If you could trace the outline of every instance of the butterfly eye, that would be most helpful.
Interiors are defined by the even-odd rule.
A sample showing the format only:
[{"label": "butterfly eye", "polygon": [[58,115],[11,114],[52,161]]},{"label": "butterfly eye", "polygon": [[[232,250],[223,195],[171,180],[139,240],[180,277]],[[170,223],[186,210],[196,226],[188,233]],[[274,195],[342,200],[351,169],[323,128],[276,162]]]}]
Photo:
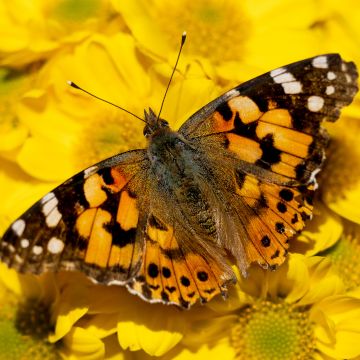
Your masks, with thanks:
[{"label": "butterfly eye", "polygon": [[149,126],[147,125],[146,125],[143,130],[143,135],[147,138],[152,132]]},{"label": "butterfly eye", "polygon": [[160,120],[161,126],[164,127],[169,127],[169,125],[168,121],[161,119]]}]

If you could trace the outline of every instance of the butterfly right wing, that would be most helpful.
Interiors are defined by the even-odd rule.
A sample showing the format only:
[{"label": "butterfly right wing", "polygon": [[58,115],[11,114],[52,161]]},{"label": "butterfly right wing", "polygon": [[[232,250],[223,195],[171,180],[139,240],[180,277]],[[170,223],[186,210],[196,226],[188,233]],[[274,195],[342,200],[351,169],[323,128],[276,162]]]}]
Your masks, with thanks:
[{"label": "butterfly right wing", "polygon": [[235,257],[244,275],[250,263],[257,262],[264,266],[273,268],[282,263],[287,252],[289,239],[305,226],[305,220],[312,216],[312,199],[316,183],[315,176],[320,169],[325,158],[325,149],[328,138],[326,131],[320,126],[323,121],[334,121],[339,117],[341,108],[352,101],[358,89],[357,82],[358,74],[354,63],[343,61],[338,54],[326,54],[300,61],[274,70],[238,86],[207,105],[192,116],[178,131],[208,158],[211,170],[215,172],[220,168],[215,177],[214,188],[230,189],[222,202],[226,202],[234,209],[228,222],[237,221],[237,225],[232,228],[244,230],[237,236],[227,237],[227,231],[223,231],[223,244]]}]

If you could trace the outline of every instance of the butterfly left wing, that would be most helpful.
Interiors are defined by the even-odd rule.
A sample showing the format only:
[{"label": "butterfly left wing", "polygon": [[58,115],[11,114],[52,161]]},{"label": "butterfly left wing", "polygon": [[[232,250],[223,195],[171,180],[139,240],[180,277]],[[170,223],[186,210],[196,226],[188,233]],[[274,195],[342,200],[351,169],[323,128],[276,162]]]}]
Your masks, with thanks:
[{"label": "butterfly left wing", "polygon": [[341,108],[351,102],[357,91],[357,72],[354,63],[343,61],[338,54],[327,54],[297,62],[272,71],[247,82],[231,90],[207,105],[196,113],[180,128],[179,132],[212,161],[212,168],[221,168],[221,173],[217,174],[219,186],[225,188],[226,179],[220,180],[224,173],[235,184],[227,195],[228,202],[234,205],[234,213],[241,214],[237,217],[238,227],[244,230],[239,243],[234,236],[231,240],[223,233],[224,245],[235,256],[242,271],[246,274],[246,267],[252,262],[257,262],[266,267],[275,267],[283,262],[287,251],[289,239],[298,231],[304,227],[305,221],[312,215],[312,195],[316,186],[315,175],[320,169],[325,157],[325,148],[327,141],[327,133],[321,126],[322,121],[334,121],[339,117]]},{"label": "butterfly left wing", "polygon": [[146,209],[146,194],[140,194],[143,187],[138,184],[146,184],[145,173],[148,166],[145,150],[137,150],[121,154],[104,161],[76,175],[43,197],[13,223],[0,240],[0,260],[21,272],[39,273],[49,270],[82,270],[90,277],[98,282],[107,283],[114,281],[125,283],[137,273],[140,268],[144,249],[143,232],[146,226],[146,221],[139,209]]},{"label": "butterfly left wing", "polygon": [[0,239],[0,260],[20,272],[41,273],[45,271],[70,270],[81,270],[93,280],[100,283],[125,285],[129,291],[149,302],[160,302],[188,308],[199,300],[205,302],[219,294],[225,296],[228,283],[235,281],[235,276],[231,269],[220,256],[221,248],[213,254],[199,243],[195,246],[193,239],[182,229],[180,217],[174,216],[176,209],[169,213],[168,208],[177,205],[170,202],[175,200],[165,198],[161,188],[149,175],[149,165],[145,150],[137,150],[121,154],[100,163],[76,175],[46,195],[15,221]]}]

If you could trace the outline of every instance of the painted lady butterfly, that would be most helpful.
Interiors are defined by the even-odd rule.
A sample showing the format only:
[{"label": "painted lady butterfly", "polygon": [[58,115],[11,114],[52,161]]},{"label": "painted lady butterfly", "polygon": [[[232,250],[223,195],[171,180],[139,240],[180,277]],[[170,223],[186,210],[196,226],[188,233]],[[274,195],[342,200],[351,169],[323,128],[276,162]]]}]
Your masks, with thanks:
[{"label": "painted lady butterfly", "polygon": [[177,132],[171,130],[166,121],[157,117],[151,109],[145,113],[146,124],[144,134],[148,141],[148,148],[119,154],[95,165],[76,175],[46,195],[11,225],[0,241],[0,259],[18,271],[37,273],[49,270],[80,270],[99,283],[125,285],[131,293],[137,294],[147,301],[174,304],[187,308],[198,300],[205,302],[219,294],[226,295],[228,283],[235,282],[235,275],[228,261],[232,257],[244,276],[250,264],[255,262],[266,268],[274,269],[284,262],[290,239],[304,227],[305,220],[311,218],[313,193],[316,186],[315,176],[324,162],[324,151],[328,138],[326,131],[320,126],[323,121],[334,121],[339,117],[341,108],[351,103],[357,91],[357,71],[353,62],[344,62],[338,54],[328,54],[300,61],[274,70],[234,88],[205,106],[188,119]]}]

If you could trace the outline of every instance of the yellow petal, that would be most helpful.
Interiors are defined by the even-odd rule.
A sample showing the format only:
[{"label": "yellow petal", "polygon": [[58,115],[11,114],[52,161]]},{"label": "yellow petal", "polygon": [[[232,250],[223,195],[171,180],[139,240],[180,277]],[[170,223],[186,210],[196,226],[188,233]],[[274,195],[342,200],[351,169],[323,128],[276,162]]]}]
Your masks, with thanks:
[{"label": "yellow petal", "polygon": [[333,296],[335,297],[330,297],[317,304],[312,310],[312,317],[315,322],[321,315],[326,317],[331,324],[331,328],[329,330],[333,337],[329,337],[327,341],[317,341],[317,348],[328,356],[335,358],[353,358],[360,355],[360,300],[345,296]]},{"label": "yellow petal", "polygon": [[2,235],[12,222],[24,212],[36,201],[53,188],[56,184],[52,183],[42,183],[33,179],[25,173],[16,165],[8,161],[0,160],[0,193],[1,197],[0,208],[0,235]]},{"label": "yellow petal", "polygon": [[266,272],[266,280],[267,292],[271,298],[276,299],[280,293],[282,297],[286,297],[286,302],[291,303],[297,302],[306,294],[309,289],[309,273],[305,257],[299,254],[290,254],[287,261],[278,269],[274,272]]},{"label": "yellow petal", "polygon": [[4,285],[11,291],[20,297],[29,298],[39,298],[42,293],[42,289],[38,279],[36,276],[28,274],[26,275],[17,273],[14,269],[9,269],[4,263],[0,263],[0,282]]},{"label": "yellow petal", "polygon": [[89,306],[88,304],[90,299],[88,281],[85,279],[83,274],[68,272],[58,274],[57,280],[59,288],[62,290],[56,303],[53,310],[53,316],[56,321],[54,333],[49,336],[49,341],[56,342],[70,332],[76,322],[88,312]]},{"label": "yellow petal", "polygon": [[18,155],[17,161],[24,171],[36,178],[46,181],[60,181],[70,177],[75,174],[76,169],[72,163],[65,160],[71,157],[71,150],[60,143],[55,144],[49,140],[37,137],[27,139]]},{"label": "yellow petal", "polygon": [[308,287],[309,287],[307,292],[298,303],[300,305],[306,305],[316,303],[330,296],[344,292],[344,285],[339,276],[333,271],[330,260],[326,258],[314,256],[305,260],[307,265],[309,274]]},{"label": "yellow petal", "polygon": [[83,317],[78,321],[77,325],[87,330],[91,333],[98,338],[102,339],[116,333],[117,329],[117,314],[111,313],[109,314],[97,314],[90,317]]},{"label": "yellow petal", "polygon": [[129,351],[124,351],[120,346],[116,335],[115,334],[102,339],[102,340],[105,346],[105,359],[108,360],[132,360],[134,357],[134,353]]},{"label": "yellow petal", "polygon": [[183,336],[184,323],[179,313],[175,313],[179,310],[166,307],[162,305],[151,305],[151,308],[145,306],[140,308],[132,307],[127,306],[126,314],[121,312],[118,317],[118,339],[120,344],[123,349],[127,349],[134,351],[142,349],[151,356],[161,356],[167,352],[180,342]]},{"label": "yellow petal", "polygon": [[90,332],[79,327],[75,327],[63,338],[63,347],[62,352],[64,357],[69,360],[100,360],[104,359],[105,351],[105,347],[102,341],[96,337]]},{"label": "yellow petal", "polygon": [[314,217],[306,226],[299,236],[291,242],[291,252],[300,253],[310,256],[314,255],[331,247],[338,241],[341,236],[343,230],[343,226],[339,216],[338,216],[321,203],[317,202],[314,207]]},{"label": "yellow petal", "polygon": [[214,359],[231,360],[235,359],[235,352],[233,347],[232,347],[228,338],[223,338],[217,342],[208,344],[200,344],[193,348],[182,347],[178,347],[164,356],[162,359],[165,360],[209,360]]},{"label": "yellow petal", "polygon": [[[182,313],[175,307],[158,304],[150,304],[141,299],[137,296],[130,294],[123,286],[112,286],[92,285],[89,289],[89,294],[93,294],[89,299],[89,312],[92,316],[88,320],[84,318],[81,322],[95,334],[100,337],[112,332],[113,320],[117,322],[117,333],[119,342],[121,347],[126,350],[136,351],[141,349],[152,355],[159,356],[167,352],[173,347],[182,339],[185,329],[186,323],[191,317],[190,311]],[[95,315],[95,320],[93,323],[91,318]],[[94,314],[100,314],[102,315],[98,317]],[[100,321],[103,321],[102,326]]]}]

